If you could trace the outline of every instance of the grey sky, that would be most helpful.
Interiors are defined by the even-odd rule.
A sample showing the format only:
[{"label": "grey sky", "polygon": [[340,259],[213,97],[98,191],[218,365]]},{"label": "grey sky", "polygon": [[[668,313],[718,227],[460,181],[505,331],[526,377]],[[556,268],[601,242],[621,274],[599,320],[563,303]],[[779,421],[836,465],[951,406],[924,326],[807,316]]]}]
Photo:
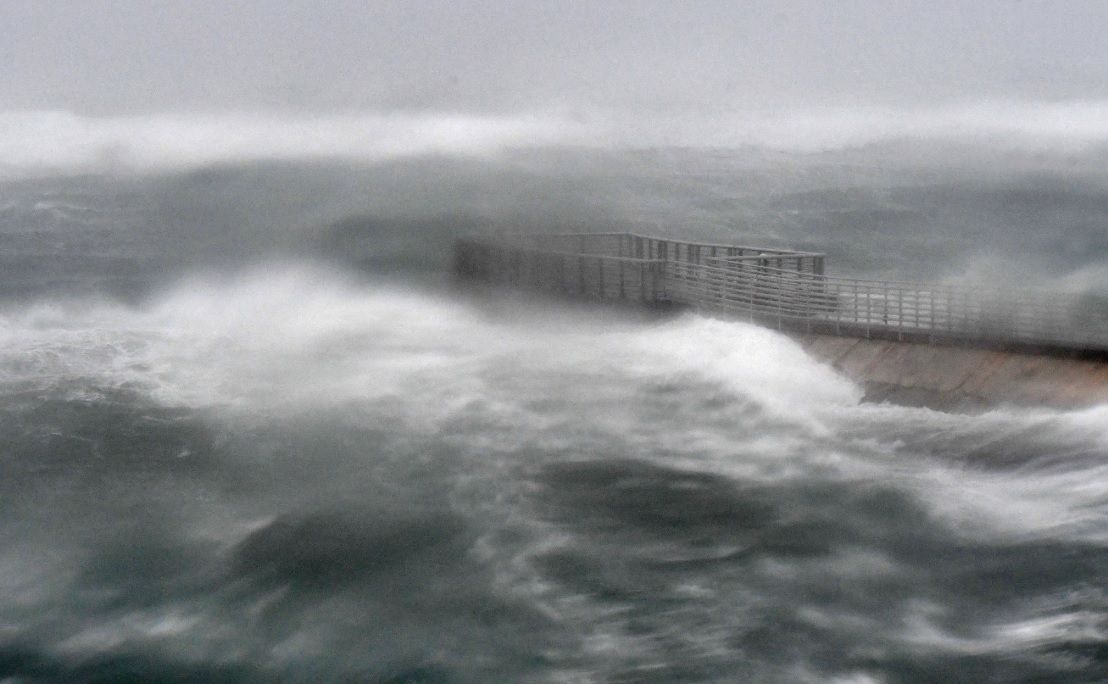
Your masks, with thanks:
[{"label": "grey sky", "polygon": [[549,109],[612,108],[695,112],[795,105],[926,104],[977,99],[1100,99],[1108,97],[1108,2],[967,0],[963,2],[603,2],[437,2],[267,1],[213,2],[0,0],[1,54],[0,109],[65,109],[89,115],[242,109],[330,111],[395,109],[495,113]]}]

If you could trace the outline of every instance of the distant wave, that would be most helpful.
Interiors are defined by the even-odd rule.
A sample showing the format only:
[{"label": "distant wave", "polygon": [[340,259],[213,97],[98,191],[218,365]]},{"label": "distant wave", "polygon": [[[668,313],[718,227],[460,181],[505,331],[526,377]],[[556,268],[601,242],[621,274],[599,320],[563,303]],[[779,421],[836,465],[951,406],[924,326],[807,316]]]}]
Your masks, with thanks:
[{"label": "distant wave", "polygon": [[1105,145],[1108,141],[1108,100],[1033,102],[989,101],[939,104],[925,107],[869,106],[774,109],[732,113],[714,112],[692,116],[662,117],[654,121],[627,122],[616,142],[627,144],[639,139],[657,138],[675,145],[722,147],[753,146],[785,151],[814,152],[839,150],[889,142],[915,141],[997,146],[1033,152],[1072,152]]},{"label": "distant wave", "polygon": [[382,113],[309,116],[233,113],[211,114],[167,114],[99,118],[54,111],[0,113],[0,170],[12,174],[31,172],[83,172],[101,170],[154,170],[200,167],[227,162],[293,159],[350,159],[376,161],[419,155],[490,155],[512,147],[569,143],[575,135],[573,126],[562,120],[538,116],[488,117],[445,114],[392,114]]},{"label": "distant wave", "polygon": [[383,112],[307,115],[263,113],[158,114],[93,118],[63,111],[0,112],[0,171],[10,176],[31,173],[79,173],[103,170],[165,170],[234,162],[292,159],[343,159],[371,162],[421,155],[475,156],[494,155],[511,149],[564,147],[631,148],[674,146],[716,148],[752,147],[794,152],[834,151],[893,141],[920,141],[999,145],[1025,151],[1074,152],[1108,145],[1108,100],[1056,102],[983,102],[914,107],[870,106],[795,109],[725,110],[702,112],[583,110],[496,115]]}]

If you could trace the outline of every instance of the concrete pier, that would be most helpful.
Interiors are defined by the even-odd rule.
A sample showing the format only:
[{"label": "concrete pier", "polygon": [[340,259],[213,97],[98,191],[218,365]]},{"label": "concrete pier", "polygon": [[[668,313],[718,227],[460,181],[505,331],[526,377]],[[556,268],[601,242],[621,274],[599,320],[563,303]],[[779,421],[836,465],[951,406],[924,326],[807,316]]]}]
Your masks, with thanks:
[{"label": "concrete pier", "polygon": [[1079,408],[1108,403],[1108,361],[1095,358],[1078,358],[1049,354],[883,340],[872,340],[824,335],[791,334],[814,357],[827,363],[865,387],[867,400],[928,407],[942,410],[971,411],[1002,405]]},{"label": "concrete pier", "polygon": [[867,387],[869,399],[961,410],[1004,404],[1074,407],[1108,403],[1108,299],[1085,296],[1028,291],[958,288],[933,284],[867,280],[827,276],[823,253],[692,242],[626,233],[509,236],[460,239],[455,246],[456,271],[460,276],[489,283],[582,299],[689,308],[773,327],[795,338],[815,357],[824,360]]}]

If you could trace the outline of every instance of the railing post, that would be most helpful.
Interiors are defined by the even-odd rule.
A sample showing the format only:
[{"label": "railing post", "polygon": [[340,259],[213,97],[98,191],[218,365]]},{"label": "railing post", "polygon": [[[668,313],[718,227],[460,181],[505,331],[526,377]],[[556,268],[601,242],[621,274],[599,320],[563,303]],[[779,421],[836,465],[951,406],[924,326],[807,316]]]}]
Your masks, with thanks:
[{"label": "railing post", "polygon": [[934,344],[934,332],[936,328],[935,321],[935,306],[936,300],[934,287],[929,291],[930,299],[930,321],[928,339],[929,344]]},{"label": "railing post", "polygon": [[748,269],[746,284],[747,296],[746,295],[748,313],[750,311],[750,318],[753,319],[753,312],[756,302],[756,291],[758,286],[760,275],[760,268],[755,261],[752,268]]},{"label": "railing post", "polygon": [[866,297],[866,337],[868,340],[871,336],[872,316],[872,291],[867,286]]},{"label": "railing post", "polygon": [[841,298],[838,284],[834,285],[835,299],[835,326],[836,334],[841,334],[841,321],[842,315]]},{"label": "railing post", "polygon": [[948,338],[952,336],[953,330],[953,308],[952,291],[947,289],[946,296],[946,318]]},{"label": "railing post", "polygon": [[857,325],[860,321],[860,308],[858,295],[859,289],[856,280],[853,284],[853,322]]},{"label": "railing post", "polygon": [[897,295],[898,311],[897,322],[898,340],[903,340],[903,288],[897,288]]},{"label": "railing post", "polygon": [[[783,291],[779,289],[776,298],[776,308],[778,329],[781,330],[783,323],[783,312],[782,308],[783,304]],[[777,277],[781,278],[780,268]]]},{"label": "railing post", "polygon": [[888,285],[886,281],[883,286],[882,316],[882,323],[884,328],[888,329],[889,290]]}]

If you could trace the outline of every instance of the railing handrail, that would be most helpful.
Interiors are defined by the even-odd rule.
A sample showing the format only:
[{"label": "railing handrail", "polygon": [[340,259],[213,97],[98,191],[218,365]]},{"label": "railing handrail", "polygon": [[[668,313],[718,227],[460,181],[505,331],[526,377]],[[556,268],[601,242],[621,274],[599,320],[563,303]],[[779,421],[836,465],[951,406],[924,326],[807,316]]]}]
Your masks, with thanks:
[{"label": "railing handrail", "polygon": [[748,250],[759,250],[766,253],[767,258],[787,255],[812,256],[827,256],[823,253],[802,251],[789,248],[775,248],[759,246],[689,241],[656,236],[650,236],[629,232],[625,235],[637,238],[669,243],[676,243],[700,247]]},{"label": "railing handrail", "polygon": [[[570,252],[517,245],[512,245],[511,248],[527,253],[577,258],[602,259],[606,260],[638,263],[659,264],[665,263],[664,259],[655,259],[590,253]],[[462,241],[485,245],[492,249],[500,249],[502,246],[488,244],[478,239],[462,239]]]},{"label": "railing handrail", "polygon": [[604,231],[600,232],[529,233],[519,232],[496,233],[495,237],[503,239],[522,239],[529,240],[559,238],[622,237],[627,237],[672,244],[688,245],[697,247],[732,249],[764,252],[766,257],[773,258],[781,256],[797,256],[826,257],[825,253],[802,251],[789,248],[777,248],[757,246],[690,241],[658,236],[652,236],[626,231]]}]

